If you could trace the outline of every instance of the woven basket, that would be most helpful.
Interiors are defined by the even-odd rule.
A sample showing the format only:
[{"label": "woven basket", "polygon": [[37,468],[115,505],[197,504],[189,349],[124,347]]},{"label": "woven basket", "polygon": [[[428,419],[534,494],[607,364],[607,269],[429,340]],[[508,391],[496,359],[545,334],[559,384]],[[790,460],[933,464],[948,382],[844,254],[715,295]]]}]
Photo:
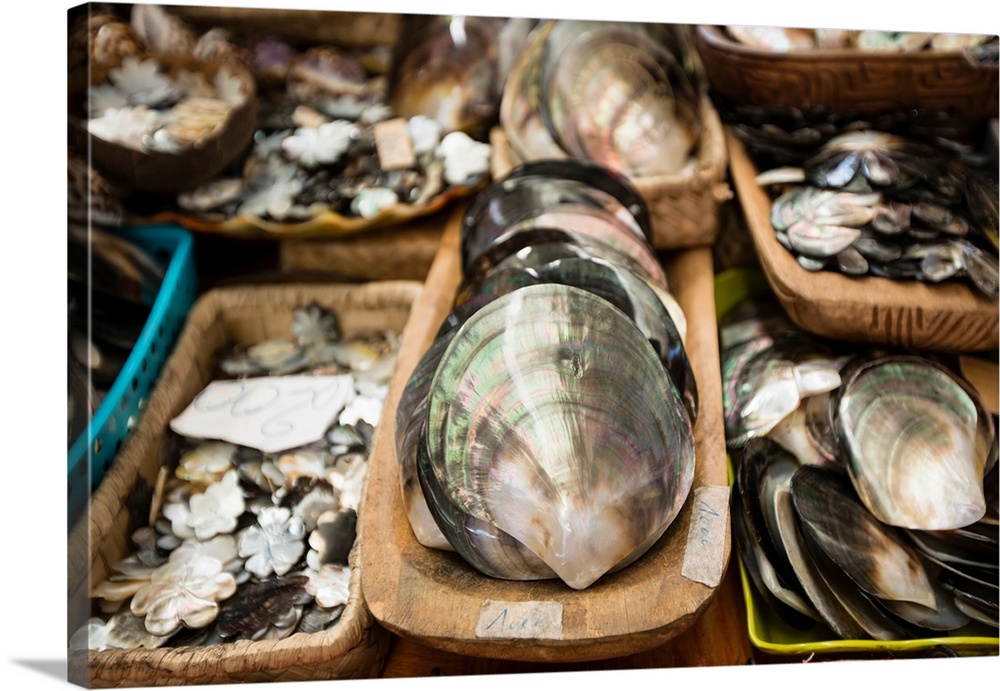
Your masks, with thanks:
[{"label": "woven basket", "polygon": [[[130,554],[129,537],[134,529],[149,522],[149,493],[167,449],[167,425],[214,377],[214,356],[220,348],[288,334],[293,310],[314,300],[336,312],[344,335],[383,328],[402,333],[409,318],[411,307],[422,286],[409,280],[353,285],[293,285],[221,288],[208,292],[198,300],[148,402],[145,413],[108,474],[93,495],[89,514],[76,524],[69,537],[69,631],[71,635],[89,616],[89,591],[111,573],[111,566]],[[352,566],[349,601],[338,623],[328,631],[312,634],[298,633],[278,641],[241,641],[217,645],[145,650],[70,651],[69,680],[77,684],[94,687],[141,686],[362,678],[379,676],[390,644],[390,635],[374,621],[360,591],[359,546],[364,537],[360,528],[348,562]],[[359,506],[360,516],[369,509]]]},{"label": "woven basket", "polygon": [[389,13],[361,12],[199,6],[171,6],[169,11],[201,29],[223,27],[236,32],[277,36],[301,44],[331,43],[339,46],[363,48],[396,43],[399,35],[400,15]]},{"label": "woven basket", "polygon": [[[648,204],[652,226],[652,245],[660,251],[713,245],[718,237],[720,211],[722,204],[734,196],[727,182],[727,168],[728,160],[724,130],[719,116],[708,98],[704,97],[699,108],[704,131],[697,149],[694,165],[679,173],[630,180]],[[494,128],[491,132],[491,143],[493,147],[492,174],[495,179],[503,177],[522,162],[511,149],[502,128]]]},{"label": "woven basket", "polygon": [[375,229],[341,238],[321,239],[283,240],[279,243],[279,267],[284,270],[327,271],[342,275],[370,280],[411,280],[424,281],[438,249],[445,224],[454,210],[451,209],[385,229]]}]

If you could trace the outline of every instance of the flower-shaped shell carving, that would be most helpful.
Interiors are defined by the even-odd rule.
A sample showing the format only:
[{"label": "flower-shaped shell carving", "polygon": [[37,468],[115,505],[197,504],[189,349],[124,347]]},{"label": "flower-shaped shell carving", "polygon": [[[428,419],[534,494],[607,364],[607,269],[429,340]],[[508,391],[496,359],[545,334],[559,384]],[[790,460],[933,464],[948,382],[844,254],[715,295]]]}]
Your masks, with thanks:
[{"label": "flower-shaped shell carving", "polygon": [[314,596],[317,604],[325,608],[330,608],[347,603],[349,598],[349,585],[351,573],[350,567],[332,564],[326,564],[318,571],[307,569],[304,573],[310,578],[305,587],[307,592]]},{"label": "flower-shaped shell carving", "polygon": [[121,66],[113,69],[109,73],[109,78],[120,91],[124,93],[130,102],[138,102],[134,99],[139,99],[143,102],[156,101],[155,96],[168,90],[171,85],[170,79],[159,71],[160,67],[159,63],[153,59],[141,60],[134,56],[128,56],[123,59]]},{"label": "flower-shaped shell carving", "polygon": [[292,514],[290,509],[283,507],[266,507],[257,514],[257,524],[249,527],[239,535],[239,555],[247,559],[245,566],[246,570],[261,578],[265,578],[272,574],[284,575],[297,563],[305,549],[305,527],[301,517]]},{"label": "flower-shaped shell carving", "polygon": [[307,346],[338,339],[340,334],[338,322],[335,314],[318,303],[314,302],[304,308],[294,309],[292,316],[291,330],[300,345]]},{"label": "flower-shaped shell carving", "polygon": [[357,125],[345,120],[337,120],[317,127],[306,127],[296,129],[294,134],[285,139],[282,146],[288,156],[299,161],[303,166],[312,167],[322,164],[336,163],[348,149],[353,139],[359,135]]},{"label": "flower-shaped shell carving", "polygon": [[81,650],[87,649],[101,651],[111,648],[131,650],[141,647],[150,648],[159,647],[168,640],[169,636],[159,636],[149,633],[144,626],[143,619],[134,615],[127,607],[116,613],[106,622],[96,617],[91,619],[72,636],[69,645],[70,649]]},{"label": "flower-shaped shell carving", "polygon": [[142,564],[134,554],[115,565],[114,570],[117,572],[98,584],[91,592],[91,596],[110,602],[121,602],[131,597],[143,587],[148,584],[157,567],[153,567]]},{"label": "flower-shaped shell carving", "polygon": [[219,534],[231,533],[236,528],[239,517],[245,510],[245,501],[236,470],[230,470],[223,476],[222,480],[209,486],[203,493],[193,495],[190,500],[190,512],[187,523],[198,540],[207,540]]},{"label": "flower-shaped shell carving", "polygon": [[304,184],[304,177],[298,174],[298,167],[294,164],[288,164],[277,171],[272,179],[267,184],[263,184],[240,206],[238,213],[242,215],[261,216],[267,215],[280,221],[285,219],[291,211],[295,197],[302,191]]},{"label": "flower-shaped shell carving", "polygon": [[233,575],[223,570],[223,563],[212,557],[200,557],[190,561],[169,562],[153,572],[150,582],[136,593],[131,602],[131,612],[137,616],[145,616],[145,627],[152,635],[169,636],[176,632],[183,626],[198,628],[206,626],[214,621],[218,612],[218,602],[231,596],[236,591],[236,582]]},{"label": "flower-shaped shell carving", "polygon": [[351,204],[351,211],[363,218],[370,218],[377,215],[383,210],[400,202],[399,196],[393,189],[382,187],[373,187],[360,190]]},{"label": "flower-shaped shell carving", "polygon": [[223,569],[235,575],[242,570],[243,563],[238,554],[238,549],[235,538],[231,535],[226,534],[217,536],[205,542],[192,539],[185,540],[170,554],[169,561],[176,563],[186,561],[193,561],[203,557],[215,558],[223,564]]},{"label": "flower-shaped shell carving", "polygon": [[130,107],[126,106],[119,108],[108,108],[103,114],[88,121],[87,126],[90,133],[98,138],[118,143],[137,150],[146,150],[146,137],[159,126],[160,119],[156,112],[144,106]]}]

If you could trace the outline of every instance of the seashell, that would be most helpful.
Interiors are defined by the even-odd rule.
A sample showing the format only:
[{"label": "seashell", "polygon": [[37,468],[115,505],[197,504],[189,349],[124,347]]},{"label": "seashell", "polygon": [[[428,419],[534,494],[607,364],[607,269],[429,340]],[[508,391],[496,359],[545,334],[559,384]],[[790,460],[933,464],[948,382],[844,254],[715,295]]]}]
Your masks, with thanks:
[{"label": "seashell", "polygon": [[936,33],[931,37],[929,46],[931,50],[942,51],[965,51],[988,43],[995,38],[995,35],[983,34],[941,33]]},{"label": "seashell", "polygon": [[531,33],[512,65],[501,94],[499,116],[501,125],[509,145],[517,160],[526,161],[569,159],[567,154],[556,141],[542,116],[541,85],[542,58],[545,48],[544,36],[551,31],[551,23],[544,23]]},{"label": "seashell", "polygon": [[749,440],[743,453],[737,473],[736,490],[740,493],[747,529],[755,545],[759,548],[774,570],[776,580],[782,589],[788,592],[789,596],[783,597],[776,592],[776,596],[803,613],[815,618],[815,613],[808,605],[802,606],[801,602],[805,595],[787,552],[783,547],[776,506],[776,493],[779,487],[787,486],[792,475],[800,465],[795,457],[771,439],[764,437]]},{"label": "seashell", "polygon": [[131,18],[131,25],[135,31],[147,44],[151,53],[158,54],[192,54],[197,43],[197,36],[192,28],[185,21],[162,6],[137,4],[132,7]]},{"label": "seashell", "polygon": [[852,489],[850,481],[839,473],[814,466],[800,466],[792,476],[790,488],[793,504],[799,519],[799,526],[807,540],[813,541],[827,557],[849,576],[865,593],[880,599],[912,602],[930,608],[935,608],[936,598],[928,577],[915,551],[896,529],[881,522],[866,509]]},{"label": "seashell", "polygon": [[239,638],[258,640],[268,627],[275,626],[282,628],[298,622],[301,612],[301,606],[310,602],[313,598],[305,589],[308,579],[303,576],[278,576],[261,581],[251,581],[241,586],[232,597],[221,603],[217,619],[218,634],[224,639],[231,640]]},{"label": "seashell", "polygon": [[847,639],[863,639],[869,637],[869,633],[861,626],[843,598],[838,596],[828,576],[836,572],[822,569],[809,552],[798,524],[791,496],[790,476],[774,491],[774,503],[781,548],[785,553],[797,579],[810,604],[819,618],[841,637]]},{"label": "seashell", "polygon": [[120,65],[126,56],[142,57],[148,53],[148,47],[145,41],[128,22],[111,13],[97,12],[89,13],[75,22],[71,30],[69,48],[70,71],[88,64],[100,67],[112,67]]},{"label": "seashell", "polygon": [[897,32],[874,30],[862,30],[855,36],[854,43],[855,47],[861,50],[875,52],[895,52],[906,53],[922,51],[931,41],[936,34],[925,32]]},{"label": "seashell", "polygon": [[738,550],[746,570],[757,592],[767,605],[769,611],[773,612],[783,621],[796,629],[803,630],[810,628],[813,624],[813,618],[802,613],[801,609],[788,603],[787,599],[782,599],[777,593],[781,591],[774,575],[774,569],[758,543],[752,537],[747,524],[746,512],[739,492],[732,492],[731,497],[731,510],[734,547]]},{"label": "seashell", "polygon": [[415,469],[428,513],[437,526],[442,539],[447,542],[449,550],[454,550],[470,565],[487,576],[510,580],[536,580],[557,578],[558,574],[537,554],[529,547],[489,521],[481,519],[464,511],[452,502],[434,473],[428,450],[425,424],[421,429],[415,464]]},{"label": "seashell", "polygon": [[725,30],[732,38],[740,43],[758,48],[762,48],[780,53],[815,49],[817,45],[817,38],[816,33],[813,29],[759,26],[727,25]]},{"label": "seashell", "polygon": [[389,79],[387,101],[397,115],[406,118],[422,115],[436,120],[446,133],[460,131],[474,137],[481,136],[485,127],[496,117],[501,83],[497,37],[488,19],[463,16],[413,18],[420,26],[412,26],[399,44]]},{"label": "seashell", "polygon": [[[537,276],[539,282],[568,285],[587,290],[615,305],[632,320],[657,351],[663,365],[678,391],[693,422],[697,417],[698,404],[696,384],[682,338],[661,298],[646,280],[628,269],[597,258],[568,258],[533,266],[526,266],[525,270]],[[497,266],[497,271],[503,270],[504,262]]]},{"label": "seashell", "polygon": [[490,144],[477,141],[464,132],[454,131],[445,135],[436,149],[436,155],[444,161],[443,176],[444,181],[451,185],[472,185],[489,173],[492,148]]},{"label": "seashell", "polygon": [[986,511],[983,484],[986,461],[994,434],[993,421],[976,393],[952,373],[929,359],[912,356],[885,356],[857,364],[845,372],[834,418],[851,479],[862,502],[878,519],[890,525],[923,530],[953,529],[979,521]]},{"label": "seashell", "polygon": [[220,177],[207,182],[192,190],[179,194],[177,198],[178,205],[182,208],[191,211],[205,212],[215,210],[230,204],[235,204],[243,191],[243,183],[240,178],[226,177]]},{"label": "seashell", "polygon": [[[581,239],[590,240],[589,244],[603,245],[615,255],[623,256],[625,265],[663,288],[668,288],[668,282],[661,263],[649,243],[636,235],[626,226],[605,212],[578,205],[561,205],[542,210],[504,229],[491,245],[484,248],[480,254],[474,256],[471,261],[476,262],[494,247],[503,247],[504,243],[522,233],[530,233],[538,229],[550,229],[564,232],[565,236],[554,235],[549,237],[557,241],[567,237],[575,241]],[[503,258],[503,253],[491,252],[490,259],[494,261]]]},{"label": "seashell", "polygon": [[723,354],[722,379],[725,384],[723,403],[727,444],[732,448],[740,448],[752,437],[766,435],[787,416],[794,412],[804,398],[834,390],[842,383],[839,371],[827,347],[806,334],[786,333],[775,337],[763,336],[735,347]]},{"label": "seashell", "polygon": [[519,166],[502,179],[495,181],[475,197],[462,218],[461,251],[463,266],[467,271],[475,256],[494,243],[505,230],[541,212],[563,207],[592,209],[610,217],[648,241],[651,237],[651,224],[646,203],[627,179],[595,163],[579,160],[537,161]]},{"label": "seashell", "polygon": [[964,266],[974,286],[983,294],[990,298],[996,298],[1000,291],[1000,267],[996,253],[985,250],[965,240],[954,241],[963,251]]},{"label": "seashell", "polygon": [[204,441],[181,454],[175,474],[179,479],[203,485],[207,485],[221,480],[227,471],[233,467],[237,449],[235,445],[226,442],[214,441]]},{"label": "seashell", "polygon": [[221,27],[216,27],[207,31],[199,37],[192,51],[193,55],[199,59],[220,62],[230,62],[249,72],[253,69],[254,61],[253,53],[248,49],[239,45],[234,39],[231,31]]},{"label": "seashell", "polygon": [[[545,284],[522,288],[495,300],[471,316],[444,354],[430,386],[426,431],[428,466],[453,509],[494,526],[533,552],[573,588],[585,588],[609,571],[635,561],[662,535],[679,511],[693,480],[694,450],[690,419],[652,346],[618,308],[588,292],[568,286]],[[612,395],[623,404],[612,411],[600,403]]]},{"label": "seashell", "polygon": [[791,321],[775,298],[759,299],[744,299],[719,319],[719,345],[722,352],[750,341],[761,336],[775,336],[787,332],[798,332],[799,330]]},{"label": "seashell", "polygon": [[806,179],[814,186],[852,192],[870,192],[874,190],[902,192],[929,178],[939,176],[944,156],[939,150],[916,141],[885,132],[870,129],[849,131],[831,138],[803,163]]},{"label": "seashell", "polygon": [[329,510],[320,515],[308,540],[311,551],[307,558],[310,567],[318,572],[323,565],[332,564],[349,566],[349,555],[356,538],[357,511],[353,509]]},{"label": "seashell", "polygon": [[556,21],[548,35],[542,34],[534,40],[545,40],[541,77],[543,117],[555,139],[570,156],[589,159],[626,175],[643,177],[676,173],[689,162],[701,134],[701,124],[698,114],[698,94],[681,66],[669,51],[648,35],[624,23],[602,23],[579,21]]},{"label": "seashell", "polygon": [[329,629],[339,621],[346,606],[342,605],[331,608],[320,607],[319,605],[314,605],[304,609],[303,613],[298,625],[297,631],[304,633],[317,633]]}]

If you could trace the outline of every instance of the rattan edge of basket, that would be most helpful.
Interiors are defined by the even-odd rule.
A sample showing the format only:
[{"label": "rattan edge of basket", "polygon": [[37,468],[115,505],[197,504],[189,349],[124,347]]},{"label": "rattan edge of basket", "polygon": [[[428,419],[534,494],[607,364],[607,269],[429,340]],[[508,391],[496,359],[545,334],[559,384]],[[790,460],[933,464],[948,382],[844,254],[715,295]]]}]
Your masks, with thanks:
[{"label": "rattan edge of basket", "polygon": [[111,650],[86,653],[91,683],[97,685],[150,685],[200,683],[205,680],[234,681],[250,676],[278,678],[283,670],[303,665],[314,667],[317,679],[328,678],[323,672],[323,665],[338,666],[343,662],[342,658],[357,648],[372,647],[377,658],[339,671],[340,675],[375,676],[381,671],[382,660],[378,659],[379,638],[388,637],[388,632],[376,622],[363,598],[360,577],[360,533],[348,559],[352,570],[349,585],[349,599],[338,623],[330,629],[312,634],[298,633],[283,639],[271,641],[235,641],[207,646],[190,646],[166,649]]},{"label": "rattan edge of basket", "polygon": [[[201,340],[199,336],[213,327],[220,311],[230,307],[275,306],[297,306],[306,294],[311,295],[324,291],[350,296],[356,304],[377,306],[378,302],[390,297],[413,304],[423,289],[423,283],[411,280],[387,280],[359,284],[287,284],[263,287],[248,292],[245,287],[233,286],[214,288],[200,296],[190,310],[185,324],[177,339],[175,350],[163,365],[159,379],[149,397],[146,408],[133,433],[123,446],[115,465],[115,472],[107,474],[110,481],[103,481],[92,495],[90,501],[90,510],[71,532],[71,542],[83,540],[79,532],[86,529],[91,544],[99,544],[112,520],[131,492],[138,475],[138,464],[141,459],[125,450],[142,443],[146,435],[157,435],[161,433],[163,417],[170,412],[158,409],[165,394],[157,394],[157,389],[168,388],[171,378],[182,377],[187,373],[178,371],[178,362],[185,356],[182,349]],[[130,463],[118,463],[121,459],[134,461]]]},{"label": "rattan edge of basket", "polygon": [[680,172],[654,176],[634,177],[631,182],[643,193],[665,190],[703,190],[725,179],[728,162],[728,153],[723,124],[718,113],[707,96],[703,96],[700,107],[702,122],[704,128],[694,164]]},{"label": "rattan edge of basket", "polygon": [[[379,674],[389,634],[376,622],[363,598],[359,568],[361,531],[348,557],[352,572],[349,584],[349,600],[338,624],[326,631],[310,634],[301,633],[276,641],[236,641],[212,646],[133,650],[71,651],[70,665],[80,665],[85,660],[91,686],[159,685],[278,678],[282,670],[301,665],[313,666],[317,679],[341,677],[370,677]],[[177,341],[178,348],[169,357],[147,407],[127,445],[150,444],[150,436],[159,437],[169,416],[170,377],[185,376],[178,366],[193,355],[182,350],[198,344],[201,335],[214,327],[220,311],[231,308],[278,307],[290,308],[301,304],[303,298],[325,293],[335,294],[352,308],[377,308],[380,303],[404,303],[411,309],[423,289],[423,283],[411,280],[388,280],[358,284],[288,284],[255,287],[251,292],[240,286],[216,287],[198,298]],[[91,540],[82,546],[100,545],[138,477],[142,458],[134,452],[123,455],[128,462],[109,474],[111,482],[102,483],[92,497],[88,520],[81,520],[71,533],[71,539],[82,540],[84,530]],[[352,660],[352,665],[344,667],[344,656],[367,646],[371,648],[373,660]],[[97,550],[91,550],[87,564],[105,557]]]}]

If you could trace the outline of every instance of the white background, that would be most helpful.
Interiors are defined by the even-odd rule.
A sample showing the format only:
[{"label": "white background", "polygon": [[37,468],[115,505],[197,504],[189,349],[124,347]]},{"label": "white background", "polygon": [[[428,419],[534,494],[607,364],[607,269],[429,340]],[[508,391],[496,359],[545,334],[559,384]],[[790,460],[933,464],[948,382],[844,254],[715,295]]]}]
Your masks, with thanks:
[{"label": "white background", "polygon": [[[65,95],[66,11],[75,3],[30,0],[3,5],[2,147],[0,151],[0,256],[2,260],[3,292],[0,373],[5,404],[0,409],[4,442],[0,460],[3,591],[2,607],[3,687],[9,689],[65,688],[65,678],[65,447],[65,292],[65,176],[66,146]],[[723,2],[719,0],[611,0],[605,3],[540,0],[395,2],[386,0],[308,2],[236,0],[192,4],[397,12],[644,20],[683,23],[745,24],[999,33],[995,0],[936,0],[904,3],[851,0]],[[338,688],[407,689],[500,689],[513,685],[550,685],[555,681],[595,688],[626,684],[639,687],[678,689],[807,685],[815,689],[857,687],[898,689],[976,687],[995,683],[1000,666],[995,658],[813,664],[550,675],[499,676],[471,679],[378,680],[336,683]],[[197,688],[305,691],[324,682],[213,686]]]}]

